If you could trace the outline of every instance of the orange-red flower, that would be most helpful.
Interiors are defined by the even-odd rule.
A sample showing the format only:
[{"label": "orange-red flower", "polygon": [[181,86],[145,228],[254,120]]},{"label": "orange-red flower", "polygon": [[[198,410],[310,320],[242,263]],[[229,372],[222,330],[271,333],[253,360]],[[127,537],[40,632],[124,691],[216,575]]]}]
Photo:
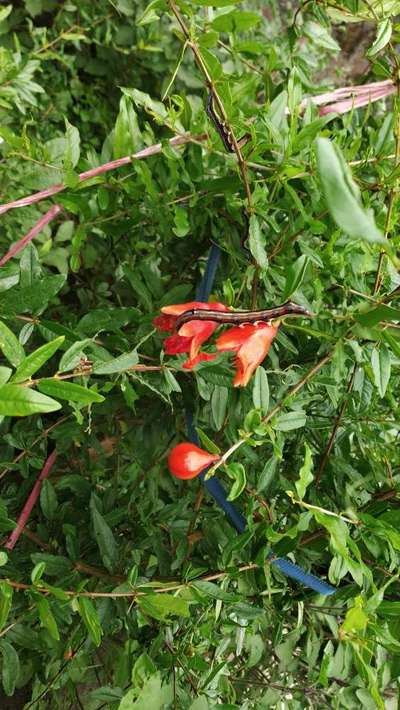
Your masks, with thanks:
[{"label": "orange-red flower", "polygon": [[177,445],[171,451],[168,458],[168,466],[171,473],[176,477],[182,479],[190,479],[195,477],[205,468],[215,461],[219,460],[219,456],[210,453],[189,442],[185,442]]},{"label": "orange-red flower", "polygon": [[[166,338],[164,342],[164,347],[166,354],[170,355],[182,353],[189,353],[189,357],[182,366],[187,369],[191,369],[197,365],[201,360],[213,360],[217,354],[208,354],[200,352],[201,345],[213,334],[218,325],[212,321],[207,321],[192,320],[182,325],[178,334],[174,334]],[[216,302],[211,303],[197,302],[190,302],[188,303],[171,305],[161,308],[162,315],[154,319],[153,323],[158,330],[165,331],[174,331],[176,322],[179,316],[187,310],[196,309],[225,311],[229,310],[224,304]]]},{"label": "orange-red flower", "polygon": [[277,333],[278,326],[273,326],[263,322],[252,324],[246,324],[229,329],[218,338],[216,342],[216,346],[219,351],[227,351],[231,350],[237,353],[235,361],[236,369],[236,374],[234,380],[234,386],[246,386],[257,367],[264,360]]}]

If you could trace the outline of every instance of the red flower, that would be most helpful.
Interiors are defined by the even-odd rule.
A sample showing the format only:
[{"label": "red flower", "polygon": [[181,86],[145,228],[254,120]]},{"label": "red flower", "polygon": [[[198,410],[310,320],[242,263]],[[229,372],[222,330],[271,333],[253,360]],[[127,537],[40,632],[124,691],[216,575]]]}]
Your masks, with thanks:
[{"label": "red flower", "polygon": [[205,451],[191,443],[186,442],[176,445],[171,451],[168,458],[168,466],[172,474],[176,477],[182,479],[190,479],[196,477],[201,471],[212,463],[220,459],[220,457]]},{"label": "red flower", "polygon": [[[205,360],[209,361],[215,358],[216,354],[213,355],[199,352],[202,344],[213,334],[218,325],[212,321],[206,321],[192,320],[184,324],[180,329],[178,334],[174,334],[166,338],[164,342],[164,347],[166,354],[170,355],[182,353],[189,353],[189,357],[182,366],[187,369],[191,369],[197,365],[200,361]],[[214,310],[225,311],[229,310],[224,304],[218,303],[191,302],[187,303],[166,306],[161,309],[162,315],[154,319],[153,323],[158,330],[167,331],[174,331],[176,322],[179,316],[184,312],[195,308],[206,310]]]},{"label": "red flower", "polygon": [[257,367],[264,360],[277,333],[278,326],[273,326],[263,322],[253,324],[247,324],[229,329],[217,339],[216,346],[219,351],[223,351],[232,350],[237,353],[235,362],[236,368],[236,374],[234,380],[234,386],[246,386]]}]

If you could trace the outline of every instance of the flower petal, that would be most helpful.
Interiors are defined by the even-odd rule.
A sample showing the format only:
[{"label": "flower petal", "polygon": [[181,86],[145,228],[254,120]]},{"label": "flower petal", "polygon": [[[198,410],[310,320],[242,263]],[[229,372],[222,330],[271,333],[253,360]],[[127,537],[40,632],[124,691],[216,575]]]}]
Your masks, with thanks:
[{"label": "flower petal", "polygon": [[166,338],[164,342],[164,350],[166,354],[171,355],[190,352],[191,338],[186,338],[181,336],[177,334],[175,334]]},{"label": "flower petal", "polygon": [[189,357],[184,363],[182,368],[190,370],[195,368],[197,364],[203,361],[207,361],[208,362],[213,360],[217,357],[217,353],[210,354],[201,352],[193,358]]},{"label": "flower petal", "polygon": [[234,380],[234,386],[246,386],[258,366],[264,359],[268,353],[272,342],[276,335],[278,327],[272,326],[267,326],[261,329],[254,325],[255,331],[239,349],[235,360],[236,368],[236,374]]}]

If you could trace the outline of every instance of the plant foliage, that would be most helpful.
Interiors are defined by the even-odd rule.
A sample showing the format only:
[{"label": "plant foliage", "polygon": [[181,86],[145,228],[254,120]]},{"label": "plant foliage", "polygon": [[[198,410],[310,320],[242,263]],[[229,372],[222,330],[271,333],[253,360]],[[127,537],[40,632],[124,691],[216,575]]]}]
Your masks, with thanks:
[{"label": "plant foliage", "polygon": [[[364,82],[399,80],[399,1],[307,2],[288,11],[275,2],[222,0],[80,0],[21,0],[0,8],[0,214],[0,332],[1,500],[0,662],[3,691],[18,707],[129,710],[135,708],[205,710],[213,708],[395,708],[400,670],[399,485],[400,286],[397,224],[399,219],[400,119],[398,94],[349,112],[323,114],[306,97],[341,86],[340,36],[362,19],[374,27]],[[211,298],[237,309],[270,307],[289,298],[314,313],[312,319],[284,319],[268,357],[245,388],[234,388],[232,357],[226,352],[190,371],[183,369],[184,355],[166,356],[152,322],[163,306],[193,301],[212,242],[223,250]],[[193,410],[202,447],[226,457],[216,473],[248,522],[246,531],[238,536],[216,503],[204,493],[200,480],[178,481],[169,475],[166,463],[171,446],[187,439],[185,410]],[[285,577],[269,560],[270,548],[338,587],[334,596],[318,596]],[[228,153],[205,110],[210,89],[219,100],[216,110],[237,139],[250,134],[239,152]],[[15,521],[30,508],[19,531]]]}]

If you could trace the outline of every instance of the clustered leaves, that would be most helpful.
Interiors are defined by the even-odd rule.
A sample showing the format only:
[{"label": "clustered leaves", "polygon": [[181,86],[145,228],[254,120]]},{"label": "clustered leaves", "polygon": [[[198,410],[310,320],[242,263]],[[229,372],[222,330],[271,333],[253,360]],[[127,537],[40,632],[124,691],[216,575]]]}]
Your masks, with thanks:
[{"label": "clustered leaves", "polygon": [[[0,8],[0,335],[1,499],[0,661],[3,692],[22,707],[127,710],[131,708],[355,708],[395,707],[399,674],[399,432],[400,286],[397,227],[400,142],[398,0],[379,2],[307,3],[289,9],[256,0],[147,0],[83,1],[23,0]],[[314,314],[312,319],[284,319],[250,374],[244,367],[244,331],[214,330],[218,351],[201,352],[197,330],[168,346],[152,321],[177,315],[176,304],[193,304],[212,243],[222,252],[209,303],[232,310],[270,307],[290,299]],[[334,93],[321,111],[308,97],[343,87],[341,37],[351,38],[354,21],[365,21],[374,34],[366,48],[368,69],[349,83],[390,82],[363,107],[343,105]],[[319,596],[287,579],[271,561],[271,549],[338,587],[334,596]],[[197,477],[210,463],[248,525],[239,536]],[[229,154],[204,108],[210,91],[224,129],[243,145]],[[185,412],[193,412],[200,447],[189,444]],[[232,381],[232,352],[237,357],[236,385]],[[250,334],[265,335],[263,323]]]}]

